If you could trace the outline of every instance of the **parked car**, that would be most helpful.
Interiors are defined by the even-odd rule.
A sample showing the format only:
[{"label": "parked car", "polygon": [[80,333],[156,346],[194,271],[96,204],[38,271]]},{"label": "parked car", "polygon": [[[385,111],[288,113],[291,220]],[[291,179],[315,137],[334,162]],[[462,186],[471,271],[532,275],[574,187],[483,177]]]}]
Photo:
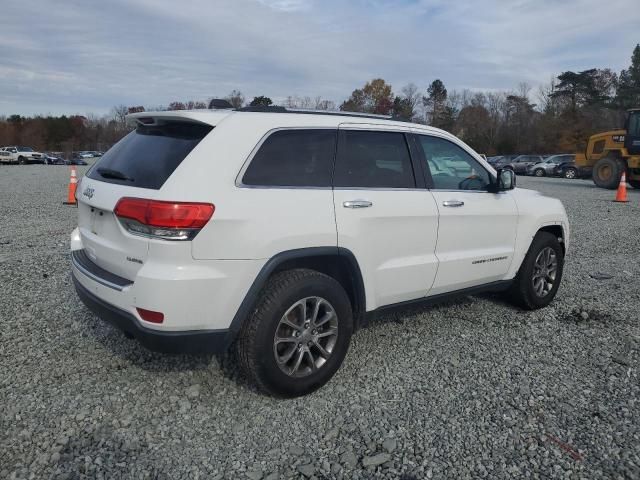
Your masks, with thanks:
[{"label": "parked car", "polygon": [[575,154],[560,154],[554,155],[548,157],[541,162],[527,166],[527,174],[539,177],[554,175],[556,167],[562,163],[573,162],[575,158]]},{"label": "parked car", "polygon": [[516,156],[506,155],[501,156],[497,156],[491,157],[487,161],[495,168],[504,168],[513,170],[513,167],[511,163],[512,159]]},{"label": "parked car", "polygon": [[76,157],[69,160],[67,160],[64,162],[68,165],[88,165],[88,163],[84,160],[82,158]]},{"label": "parked car", "polygon": [[66,163],[65,159],[60,155],[59,154],[49,153],[45,153],[44,156],[45,164],[50,165],[65,165]]},{"label": "parked car", "polygon": [[540,155],[519,155],[512,160],[511,164],[514,170],[518,174],[527,174],[527,168],[532,165],[544,161],[544,156]]},{"label": "parked car", "polygon": [[88,151],[79,151],[73,153],[73,157],[86,159],[95,157],[94,156],[94,154],[92,152]]},{"label": "parked car", "polygon": [[0,149],[0,163],[21,164],[30,164],[37,163],[42,164],[45,162],[43,153],[34,151],[31,147],[21,146],[8,146]]},{"label": "parked car", "polygon": [[587,167],[579,166],[573,161],[566,161],[556,166],[553,173],[554,175],[570,179],[581,178],[587,178],[591,177],[592,171],[591,167]]},{"label": "parked car", "polygon": [[377,313],[412,302],[431,303],[454,296],[485,291],[508,291],[508,298],[529,310],[547,306],[555,296],[561,280],[565,253],[570,241],[568,218],[560,201],[515,187],[516,176],[511,170],[494,170],[464,142],[446,132],[423,125],[392,121],[385,117],[342,112],[317,114],[276,107],[234,110],[161,112],[128,115],[138,126],[100,159],[78,184],[78,226],[71,234],[72,277],[78,294],[87,307],[151,349],[163,351],[223,351],[234,344],[241,367],[250,380],[271,395],[290,397],[308,393],[324,385],[344,362],[353,332]]}]

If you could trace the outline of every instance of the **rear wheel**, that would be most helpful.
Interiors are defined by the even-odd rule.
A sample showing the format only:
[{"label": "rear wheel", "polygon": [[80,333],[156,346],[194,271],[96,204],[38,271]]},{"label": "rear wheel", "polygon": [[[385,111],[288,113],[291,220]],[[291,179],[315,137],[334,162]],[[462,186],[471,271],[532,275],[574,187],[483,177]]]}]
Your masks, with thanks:
[{"label": "rear wheel", "polygon": [[23,157],[21,155],[18,159],[18,164],[23,165],[27,164],[26,163],[26,159]]},{"label": "rear wheel", "polygon": [[333,278],[313,270],[297,269],[275,274],[268,282],[256,307],[241,329],[236,347],[239,363],[250,381],[266,392],[279,397],[293,397],[308,394],[325,384],[339,368],[347,352],[353,328],[352,312],[349,298],[340,284]]},{"label": "rear wheel", "polygon": [[534,175],[537,177],[541,177],[545,176],[545,172],[544,170],[539,168],[534,171]]},{"label": "rear wheel", "polygon": [[623,170],[624,171],[625,167],[624,163],[620,160],[614,157],[608,156],[597,161],[593,168],[593,180],[596,185],[601,188],[611,189],[615,189],[618,187]]},{"label": "rear wheel", "polygon": [[538,232],[534,238],[511,288],[509,293],[511,300],[523,308],[530,310],[546,307],[555,296],[562,277],[564,257],[562,248],[558,239],[552,234],[548,232]]},{"label": "rear wheel", "polygon": [[574,167],[570,167],[566,169],[565,169],[563,173],[564,178],[570,179],[574,179],[577,178],[577,169],[573,168]]}]

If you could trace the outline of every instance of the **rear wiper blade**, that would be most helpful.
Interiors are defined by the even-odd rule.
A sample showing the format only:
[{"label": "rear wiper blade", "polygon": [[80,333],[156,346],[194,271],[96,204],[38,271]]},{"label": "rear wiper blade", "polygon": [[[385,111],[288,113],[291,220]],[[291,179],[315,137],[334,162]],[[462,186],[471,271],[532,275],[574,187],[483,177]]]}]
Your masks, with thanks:
[{"label": "rear wiper blade", "polygon": [[97,172],[104,178],[110,178],[128,181],[134,181],[134,179],[121,172],[117,170],[106,168],[97,168]]}]

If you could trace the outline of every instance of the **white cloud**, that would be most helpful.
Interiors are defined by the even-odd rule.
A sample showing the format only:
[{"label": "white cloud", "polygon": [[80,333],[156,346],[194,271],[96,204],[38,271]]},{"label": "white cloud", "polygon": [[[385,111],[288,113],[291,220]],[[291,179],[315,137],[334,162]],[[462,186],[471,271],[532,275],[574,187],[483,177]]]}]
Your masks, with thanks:
[{"label": "white cloud", "polygon": [[167,104],[173,100],[202,99],[240,89],[249,97],[264,94],[278,99],[291,95],[320,95],[339,102],[371,78],[384,77],[398,90],[411,81],[423,89],[435,78],[441,78],[448,88],[511,89],[524,80],[534,86],[563,71],[605,66],[618,70],[628,65],[640,18],[637,0],[609,0],[605,10],[624,14],[603,14],[601,2],[594,0],[539,0],[452,2],[441,0],[232,0],[176,2],[172,0],[71,1],[25,0],[3,6],[0,29],[0,114],[50,112],[70,113],[91,111],[106,112],[114,104]]},{"label": "white cloud", "polygon": [[311,3],[309,0],[256,0],[260,3],[274,9],[286,11],[293,11],[306,9],[311,7]]}]

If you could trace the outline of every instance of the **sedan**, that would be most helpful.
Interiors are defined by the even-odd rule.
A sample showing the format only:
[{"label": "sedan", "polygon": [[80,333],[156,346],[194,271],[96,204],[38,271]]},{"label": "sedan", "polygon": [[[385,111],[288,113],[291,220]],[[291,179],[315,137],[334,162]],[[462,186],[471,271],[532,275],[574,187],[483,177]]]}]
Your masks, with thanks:
[{"label": "sedan", "polygon": [[516,174],[526,174],[528,167],[532,166],[535,164],[540,163],[544,161],[544,157],[540,155],[520,155],[512,160],[511,164]]},{"label": "sedan", "polygon": [[581,167],[576,165],[574,161],[570,161],[559,164],[555,169],[553,173],[554,175],[570,179],[583,178],[587,178],[591,176],[591,168],[587,167]]},{"label": "sedan", "polygon": [[66,164],[64,158],[58,155],[56,155],[52,153],[45,153],[44,156],[45,164],[50,165],[64,165]]},{"label": "sedan", "polygon": [[539,177],[554,175],[556,167],[563,163],[569,162],[573,162],[576,156],[572,154],[560,154],[551,156],[540,162],[535,164],[529,165],[526,170],[527,174]]}]

